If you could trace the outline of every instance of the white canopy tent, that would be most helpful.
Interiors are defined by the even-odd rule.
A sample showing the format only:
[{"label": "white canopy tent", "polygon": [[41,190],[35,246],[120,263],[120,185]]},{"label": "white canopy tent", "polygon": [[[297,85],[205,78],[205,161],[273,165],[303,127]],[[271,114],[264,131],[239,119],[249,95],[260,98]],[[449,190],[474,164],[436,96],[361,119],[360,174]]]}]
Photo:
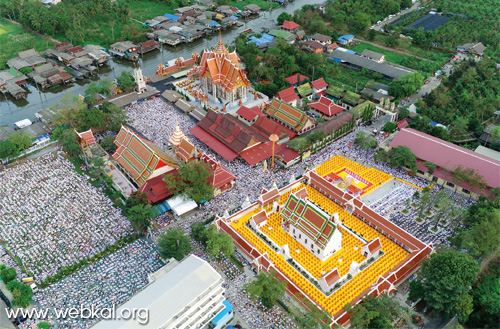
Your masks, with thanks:
[{"label": "white canopy tent", "polygon": [[177,216],[181,216],[186,213],[196,208],[197,207],[197,203],[186,196],[184,195],[178,195],[176,196],[171,198],[167,200],[167,202],[171,209]]}]

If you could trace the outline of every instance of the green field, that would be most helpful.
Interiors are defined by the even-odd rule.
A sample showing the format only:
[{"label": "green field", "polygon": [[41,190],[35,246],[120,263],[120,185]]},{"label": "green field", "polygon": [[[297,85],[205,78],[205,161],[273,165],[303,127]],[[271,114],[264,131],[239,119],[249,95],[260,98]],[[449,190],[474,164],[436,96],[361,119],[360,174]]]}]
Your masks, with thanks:
[{"label": "green field", "polygon": [[48,42],[36,35],[21,28],[16,25],[11,24],[0,18],[0,42],[1,46],[0,57],[0,69],[6,69],[7,67],[6,62],[10,59],[16,57],[18,52],[33,48],[40,52],[48,48],[53,46],[53,42]]},{"label": "green field", "polygon": [[280,7],[279,3],[262,0],[245,0],[241,1],[232,1],[228,4],[244,11],[244,7],[250,4],[254,4],[259,6],[262,10],[269,10],[270,8],[274,9]]},{"label": "green field", "polygon": [[437,70],[447,62],[451,56],[450,54],[445,54],[438,51],[437,50],[425,51],[419,48],[415,47],[415,49],[404,49],[404,51],[428,59],[424,60],[416,57],[398,53],[377,47],[371,44],[360,42],[359,44],[350,48],[358,53],[362,53],[365,49],[380,53],[385,55],[385,60],[392,63],[420,71],[425,75],[427,75]]},{"label": "green field", "polygon": [[169,13],[173,14],[177,6],[170,6],[163,2],[159,2],[145,1],[139,0],[141,1],[128,1],[127,3],[130,9],[131,13],[131,17],[143,22],[149,19],[151,19],[157,16],[162,16],[166,13]]}]

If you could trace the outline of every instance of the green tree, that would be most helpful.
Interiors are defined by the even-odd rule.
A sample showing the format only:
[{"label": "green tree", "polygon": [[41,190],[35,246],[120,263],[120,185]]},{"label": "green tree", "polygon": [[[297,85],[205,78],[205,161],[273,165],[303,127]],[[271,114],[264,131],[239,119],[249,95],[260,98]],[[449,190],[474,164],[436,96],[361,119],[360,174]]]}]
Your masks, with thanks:
[{"label": "green tree", "polygon": [[6,284],[11,281],[17,278],[17,273],[15,269],[16,268],[10,267],[8,268],[6,268],[0,271],[0,277]]},{"label": "green tree", "polygon": [[206,245],[207,241],[207,229],[203,223],[199,222],[200,223],[195,223],[190,226],[191,230],[191,234],[190,235],[193,240],[200,242],[204,245]]},{"label": "green tree", "polygon": [[49,323],[45,322],[39,322],[37,325],[38,328],[41,329],[51,329],[52,327]]},{"label": "green tree", "polygon": [[426,161],[422,164],[428,169],[428,173],[432,175],[434,172],[436,168],[436,165],[433,163],[429,161]]},{"label": "green tree", "polygon": [[368,28],[371,24],[370,17],[368,14],[358,11],[353,15],[351,20],[350,20],[349,24],[353,29],[354,31],[358,32],[362,32]]},{"label": "green tree", "polygon": [[480,189],[483,189],[487,187],[487,185],[483,177],[475,170],[471,168],[464,169],[462,166],[458,166],[453,173],[453,178],[458,182],[465,182],[471,185]]},{"label": "green tree", "polygon": [[422,268],[424,293],[424,299],[427,303],[429,307],[433,308],[439,312],[443,312],[447,314],[451,314],[464,305],[464,299],[463,295],[469,294],[469,287],[477,280],[476,275],[479,271],[477,263],[467,255],[456,251],[449,250],[442,253],[432,254],[430,258],[423,262]]},{"label": "green tree", "polygon": [[285,20],[292,21],[292,16],[286,12],[282,12],[277,18],[277,23],[278,25],[282,25],[283,24]]},{"label": "green tree", "polygon": [[178,228],[176,229],[170,230],[165,234],[160,235],[158,242],[158,246],[161,257],[167,259],[174,258],[179,261],[183,259],[186,255],[190,253],[192,249],[189,239],[182,228]]},{"label": "green tree", "polygon": [[414,72],[407,75],[394,80],[390,83],[389,94],[397,98],[401,98],[415,94],[420,88],[424,83],[424,77],[418,72]]},{"label": "green tree", "polygon": [[[486,275],[481,278],[482,282],[473,290],[474,304],[474,313],[470,316],[471,320],[467,323],[470,328],[479,328],[477,327],[493,328],[497,326],[500,321],[500,279],[498,276],[490,275]],[[492,264],[498,268],[498,262],[492,262]]]},{"label": "green tree", "polygon": [[276,277],[276,272],[272,269],[269,275],[263,272],[259,272],[254,280],[244,286],[245,290],[246,290],[250,293],[252,300],[256,301],[259,297],[263,305],[268,309],[272,308],[276,300],[283,296],[285,292],[286,282],[278,280]]},{"label": "green tree", "polygon": [[210,200],[213,195],[213,184],[207,180],[212,175],[212,171],[207,163],[200,161],[193,161],[181,165],[176,174],[163,175],[168,190],[172,191],[176,194],[183,193],[199,204],[205,200]]},{"label": "green tree", "polygon": [[114,143],[115,136],[105,136],[100,142],[101,146],[106,150],[111,153],[116,150],[116,146]]},{"label": "green tree", "polygon": [[53,327],[49,324],[50,323],[45,322],[38,322],[37,326],[38,328],[39,329],[49,329]]},{"label": "green tree", "polygon": [[395,131],[397,127],[395,123],[391,122],[388,122],[384,125],[383,130],[383,131],[387,132],[391,132]]},{"label": "green tree", "polygon": [[468,320],[469,316],[473,311],[473,298],[469,294],[465,293],[464,294],[460,296],[459,300],[456,302],[454,310],[458,316],[459,321],[460,323],[464,323]]},{"label": "green tree", "polygon": [[414,301],[415,301],[419,298],[423,298],[424,296],[424,289],[421,280],[414,280],[410,282],[410,289],[408,299]]},{"label": "green tree", "polygon": [[375,30],[374,29],[370,29],[368,36],[368,40],[371,41],[373,41],[375,38],[377,34]]},{"label": "green tree", "polygon": [[16,145],[9,140],[3,140],[5,141],[0,141],[0,159],[5,159],[18,156],[20,153],[17,148]]},{"label": "green tree", "polygon": [[394,148],[390,151],[390,163],[391,167],[395,167],[400,168],[404,167],[412,169],[416,168],[416,157],[410,148],[403,146],[399,146]]},{"label": "green tree", "polygon": [[296,294],[295,297],[299,302],[305,308],[306,312],[304,312],[298,308],[292,308],[292,313],[294,317],[297,324],[303,329],[330,329],[331,316],[326,312],[310,301],[308,298],[301,294]]},{"label": "green tree", "polygon": [[226,233],[218,231],[212,224],[206,231],[206,250],[209,255],[215,258],[219,258],[221,253],[225,256],[228,257],[234,254],[234,247],[232,239],[230,235]]},{"label": "green tree", "polygon": [[60,138],[59,137],[59,141],[61,145],[71,158],[72,157],[78,157],[81,151],[81,148],[77,141],[77,136],[74,130],[68,129],[66,129],[62,134]]},{"label": "green tree", "polygon": [[410,112],[407,106],[401,108],[400,109],[398,113],[398,120],[402,120],[408,117]]},{"label": "green tree", "polygon": [[374,148],[377,146],[377,142],[374,137],[361,131],[359,131],[356,135],[354,142],[358,145],[365,150],[369,149],[370,148]]},{"label": "green tree", "polygon": [[154,212],[150,204],[139,204],[127,209],[126,214],[127,218],[131,221],[131,223],[137,231],[144,233],[146,232],[150,224],[150,219],[154,216]]},{"label": "green tree", "polygon": [[288,141],[287,146],[291,148],[296,151],[300,152],[304,150],[308,147],[309,143],[307,139],[302,137],[296,137],[289,142]]},{"label": "green tree", "polygon": [[77,128],[80,130],[87,130],[91,128],[104,128],[106,125],[106,118],[105,114],[101,112],[98,108],[93,107],[84,109],[78,113],[77,118]]},{"label": "green tree", "polygon": [[7,283],[7,289],[12,292],[13,298],[13,304],[18,306],[21,307],[28,307],[32,300],[33,293],[30,287],[17,281],[11,281]]},{"label": "green tree", "polygon": [[119,86],[122,90],[127,91],[135,90],[136,84],[135,80],[132,74],[126,71],[122,71],[121,75],[116,79]]},{"label": "green tree", "polygon": [[119,131],[122,125],[126,125],[131,122],[128,116],[123,108],[113,103],[107,102],[103,102],[98,108],[105,114],[107,130],[115,132]]},{"label": "green tree", "polygon": [[407,313],[407,309],[402,306],[398,301],[383,294],[377,298],[370,295],[363,298],[363,302],[355,305],[348,304],[343,308],[350,316],[351,325],[356,328],[373,328],[388,329],[393,328],[392,322],[396,320],[401,321],[406,323]]},{"label": "green tree", "polygon": [[23,131],[19,131],[9,136],[9,141],[14,145],[16,149],[19,153],[30,147],[32,139],[30,135]]}]

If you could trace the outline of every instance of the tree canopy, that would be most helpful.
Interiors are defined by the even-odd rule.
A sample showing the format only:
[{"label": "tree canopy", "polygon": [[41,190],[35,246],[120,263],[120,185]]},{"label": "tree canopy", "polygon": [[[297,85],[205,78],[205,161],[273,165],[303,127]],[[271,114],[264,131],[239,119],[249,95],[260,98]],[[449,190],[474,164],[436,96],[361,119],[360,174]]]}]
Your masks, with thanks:
[{"label": "tree canopy", "polygon": [[216,226],[210,225],[206,231],[206,250],[209,255],[216,258],[220,258],[222,252],[224,256],[228,257],[234,254],[234,246],[233,241],[230,235],[226,233],[218,231],[215,227]]},{"label": "tree canopy", "polygon": [[416,166],[416,157],[410,148],[403,146],[398,146],[389,152],[390,159],[390,163],[391,167],[395,167],[400,168],[405,167],[413,170]]},{"label": "tree canopy", "polygon": [[447,314],[453,314],[460,311],[462,319],[471,313],[466,314],[469,309],[469,297],[464,296],[469,294],[469,287],[477,280],[476,275],[479,271],[477,263],[466,254],[451,250],[440,253],[432,254],[430,258],[424,261],[422,266],[424,298],[428,305],[439,312],[443,312]]},{"label": "tree canopy", "polygon": [[393,328],[392,323],[393,321],[397,320],[403,323],[407,323],[407,309],[402,306],[396,299],[390,298],[384,294],[376,298],[370,295],[363,298],[362,303],[356,304],[355,305],[347,304],[344,308],[350,317],[351,325],[356,328],[372,328],[389,329]]},{"label": "tree canopy", "polygon": [[412,72],[412,73],[394,80],[390,84],[389,90],[389,94],[397,98],[403,98],[415,94],[420,88],[424,83],[424,77],[418,72]]},{"label": "tree canopy", "polygon": [[370,148],[376,148],[377,146],[377,142],[374,137],[362,131],[359,131],[356,135],[356,137],[354,141],[355,143],[356,144],[365,150],[366,150]]},{"label": "tree canopy", "polygon": [[213,192],[213,184],[207,180],[212,175],[212,171],[207,163],[200,161],[192,161],[181,165],[177,173],[173,174],[164,175],[164,180],[167,186],[168,190],[173,191],[175,195],[182,193],[186,195],[199,204],[203,201],[211,199]]},{"label": "tree canopy", "polygon": [[0,271],[0,277],[6,284],[11,281],[17,278],[17,273],[15,269],[16,268],[10,267],[9,268],[5,268]]},{"label": "tree canopy", "polygon": [[186,255],[190,253],[192,249],[189,238],[181,227],[176,229],[170,230],[165,234],[160,235],[158,242],[159,251],[162,258],[170,259],[172,257],[179,261],[183,259]]},{"label": "tree canopy", "polygon": [[260,298],[262,303],[266,308],[270,309],[279,298],[284,295],[285,292],[286,282],[280,281],[276,278],[276,273],[273,269],[269,275],[264,272],[261,272],[256,276],[254,280],[244,286],[245,290],[246,290],[250,293],[252,300],[256,300]]},{"label": "tree canopy", "polygon": [[20,307],[28,307],[32,300],[33,293],[30,286],[21,283],[14,280],[7,283],[7,289],[12,292],[13,298],[13,304]]}]

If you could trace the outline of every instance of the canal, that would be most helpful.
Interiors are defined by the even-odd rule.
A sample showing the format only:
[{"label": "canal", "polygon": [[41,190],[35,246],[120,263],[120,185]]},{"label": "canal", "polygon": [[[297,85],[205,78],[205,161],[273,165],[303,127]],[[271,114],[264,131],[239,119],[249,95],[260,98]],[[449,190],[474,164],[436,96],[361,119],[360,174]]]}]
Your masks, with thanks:
[{"label": "canal", "polygon": [[[122,70],[133,72],[134,64],[130,62],[112,59],[108,65],[99,68],[99,74],[89,79],[78,81],[72,84],[51,89],[40,91],[28,82],[26,98],[18,101],[0,94],[0,126],[11,125],[15,122],[27,118],[33,121],[36,119],[35,114],[39,110],[50,107],[51,105],[59,103],[63,95],[68,92],[74,96],[83,95],[85,90],[90,83],[106,78],[112,80],[121,74]],[[216,45],[218,34],[214,33],[208,37],[203,38],[191,43],[182,44],[175,47],[163,45],[160,51],[156,51],[145,54],[136,65],[141,67],[145,76],[154,74],[159,63],[163,63],[181,56],[188,59],[194,51],[200,52],[205,48]],[[306,4],[321,3],[317,0],[296,0],[280,8],[270,11],[261,12],[260,17],[247,21],[244,26],[231,28],[222,32],[222,39],[225,44],[231,44],[236,37],[238,32],[251,28],[256,32],[260,32],[262,28],[274,25],[278,16],[285,11],[291,14],[296,10]]]}]

